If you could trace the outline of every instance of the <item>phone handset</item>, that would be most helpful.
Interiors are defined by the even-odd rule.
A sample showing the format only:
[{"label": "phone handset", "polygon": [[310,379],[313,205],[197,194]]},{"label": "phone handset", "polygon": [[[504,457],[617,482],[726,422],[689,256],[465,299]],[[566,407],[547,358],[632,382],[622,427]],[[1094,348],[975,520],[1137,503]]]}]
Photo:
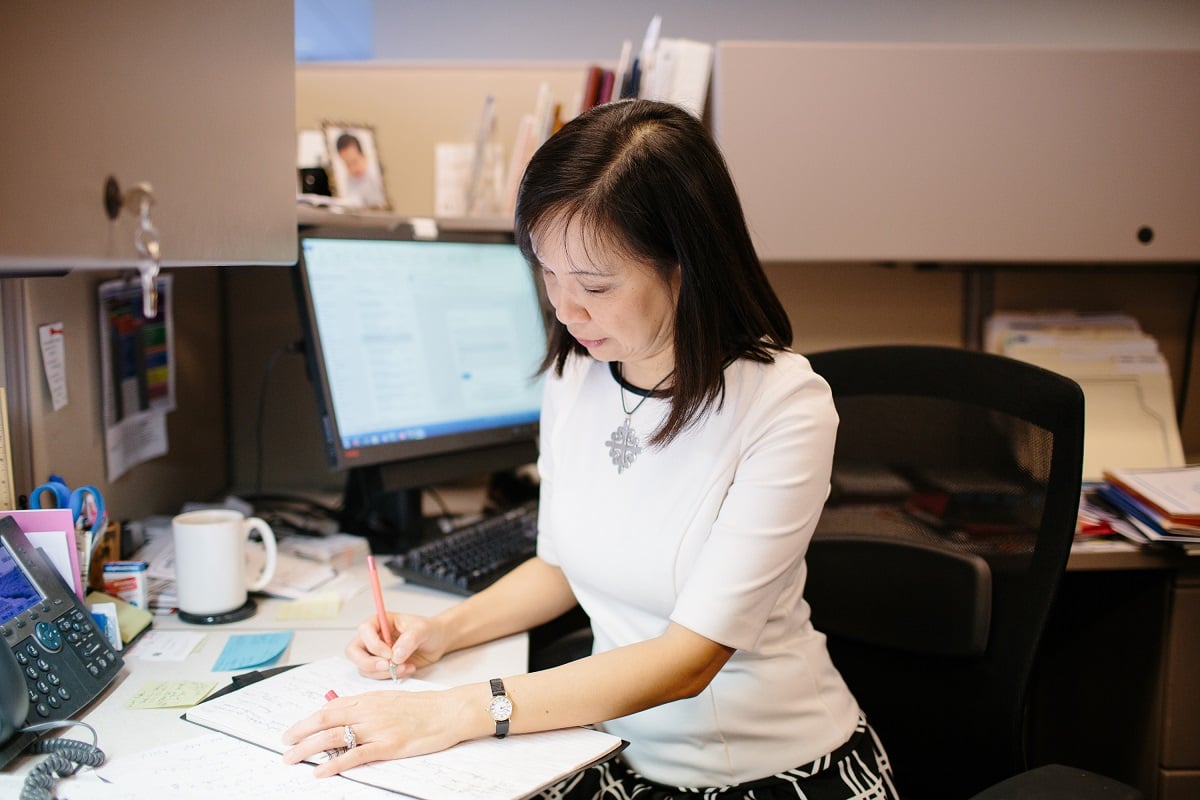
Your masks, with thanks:
[{"label": "phone handset", "polygon": [[15,735],[26,720],[29,701],[25,678],[13,652],[7,647],[0,647],[0,744],[7,742]]}]

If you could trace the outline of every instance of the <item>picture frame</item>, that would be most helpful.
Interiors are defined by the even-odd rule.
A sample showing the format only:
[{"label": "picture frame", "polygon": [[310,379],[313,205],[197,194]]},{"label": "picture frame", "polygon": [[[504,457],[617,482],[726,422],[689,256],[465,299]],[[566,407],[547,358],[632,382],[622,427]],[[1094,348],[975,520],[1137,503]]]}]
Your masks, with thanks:
[{"label": "picture frame", "polygon": [[321,125],[329,157],[331,192],[341,207],[390,210],[391,206],[383,179],[383,171],[378,152],[374,127],[366,124],[323,121]]}]

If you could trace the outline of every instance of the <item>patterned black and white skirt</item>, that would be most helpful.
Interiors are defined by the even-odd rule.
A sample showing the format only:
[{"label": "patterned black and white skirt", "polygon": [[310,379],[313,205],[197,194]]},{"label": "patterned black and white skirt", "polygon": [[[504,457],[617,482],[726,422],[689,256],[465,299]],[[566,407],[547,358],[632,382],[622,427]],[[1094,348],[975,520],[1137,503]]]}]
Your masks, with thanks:
[{"label": "patterned black and white skirt", "polygon": [[856,730],[846,743],[832,752],[807,764],[764,778],[732,786],[704,788],[666,786],[646,779],[628,767],[620,757],[593,766],[545,790],[539,797],[548,800],[794,800],[898,800],[887,756],[877,736],[861,715]]}]

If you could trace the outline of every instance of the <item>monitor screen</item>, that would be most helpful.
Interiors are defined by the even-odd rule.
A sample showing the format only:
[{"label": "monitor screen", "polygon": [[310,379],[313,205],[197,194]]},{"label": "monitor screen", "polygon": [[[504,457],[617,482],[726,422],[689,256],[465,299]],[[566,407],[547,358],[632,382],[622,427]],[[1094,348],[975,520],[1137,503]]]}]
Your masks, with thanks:
[{"label": "monitor screen", "polygon": [[367,492],[394,492],[518,466],[535,460],[542,387],[536,370],[545,354],[546,334],[538,283],[509,233],[443,232],[435,239],[416,239],[406,230],[317,228],[301,232],[297,285],[308,357],[331,467],[369,475]]}]

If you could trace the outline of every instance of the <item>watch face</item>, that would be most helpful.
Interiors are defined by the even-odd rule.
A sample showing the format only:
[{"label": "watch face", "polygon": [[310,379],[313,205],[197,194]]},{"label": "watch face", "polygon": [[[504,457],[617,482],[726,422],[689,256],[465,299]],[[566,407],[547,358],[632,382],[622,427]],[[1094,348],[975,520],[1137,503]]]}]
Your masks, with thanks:
[{"label": "watch face", "polygon": [[512,702],[507,696],[498,696],[492,698],[490,702],[489,709],[492,717],[494,721],[503,721],[509,719],[512,713]]}]

